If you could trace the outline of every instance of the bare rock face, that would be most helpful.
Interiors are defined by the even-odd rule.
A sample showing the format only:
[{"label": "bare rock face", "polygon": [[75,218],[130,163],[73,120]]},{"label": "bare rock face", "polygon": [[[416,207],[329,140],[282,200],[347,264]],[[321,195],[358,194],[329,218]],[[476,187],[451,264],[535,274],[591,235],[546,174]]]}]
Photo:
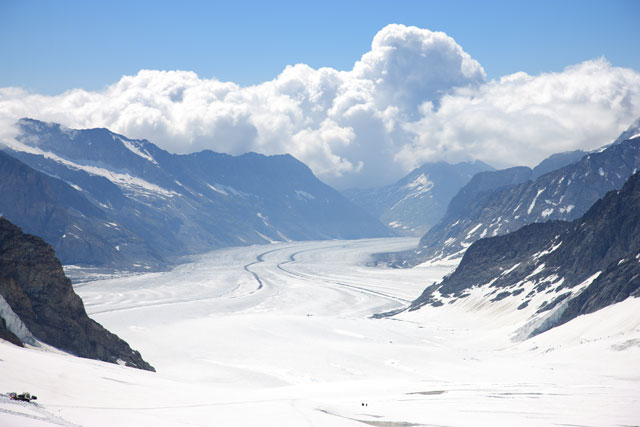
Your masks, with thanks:
[{"label": "bare rock face", "polygon": [[554,311],[549,321],[544,322],[530,332],[536,334],[569,321],[582,314],[588,314],[631,297],[640,297],[640,172],[632,175],[620,190],[611,191],[598,201],[581,217],[571,222],[557,221],[530,224],[512,233],[478,240],[469,247],[457,269],[440,283],[429,287],[411,304],[410,311],[426,305],[438,306],[467,297],[473,288],[484,288],[488,299],[492,302],[514,297],[520,305],[517,309],[534,308],[537,314]]},{"label": "bare rock face", "polygon": [[[153,367],[143,360],[139,352],[132,350],[128,344],[88,317],[81,299],[74,291],[70,281],[65,275],[60,262],[56,257],[53,248],[37,236],[25,234],[17,227],[0,216],[0,295],[32,335],[39,341],[81,357],[96,359],[113,363],[123,363],[131,367],[154,371]],[[3,317],[0,323],[0,337],[16,343],[21,341],[8,326],[9,320]]]}]

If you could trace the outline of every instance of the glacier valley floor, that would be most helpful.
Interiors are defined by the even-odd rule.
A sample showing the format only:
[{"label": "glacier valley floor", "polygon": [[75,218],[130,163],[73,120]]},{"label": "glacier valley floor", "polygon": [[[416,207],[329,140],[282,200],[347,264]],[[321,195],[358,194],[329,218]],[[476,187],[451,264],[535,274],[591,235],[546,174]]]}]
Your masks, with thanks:
[{"label": "glacier valley floor", "polygon": [[17,403],[0,396],[0,426],[145,426],[355,426],[640,426],[640,299],[630,299],[526,340],[513,338],[527,319],[513,307],[472,297],[458,303],[401,314],[393,318],[373,319],[373,314],[405,307],[432,283],[452,271],[457,263],[450,261],[401,270],[367,266],[369,254],[415,247],[416,239],[399,238],[346,241],[296,242],[218,250],[195,258],[169,272],[86,281],[75,286],[90,316],[124,339],[158,370],[154,373],[73,357],[51,349],[22,349],[0,341],[0,393],[28,391],[38,395],[38,404]]}]

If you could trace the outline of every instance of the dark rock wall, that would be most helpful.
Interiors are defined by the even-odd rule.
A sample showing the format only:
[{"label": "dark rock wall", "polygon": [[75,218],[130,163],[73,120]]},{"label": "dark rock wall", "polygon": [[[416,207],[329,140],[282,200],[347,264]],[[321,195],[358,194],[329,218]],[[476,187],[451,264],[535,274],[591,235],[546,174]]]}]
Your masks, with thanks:
[{"label": "dark rock wall", "polygon": [[116,363],[121,360],[128,366],[149,370],[154,370],[148,363],[144,361],[138,352],[131,349],[128,344],[87,316],[81,299],[73,290],[70,280],[66,277],[52,247],[36,236],[25,234],[18,228],[5,219],[0,217],[0,293],[13,310],[36,338],[45,343],[78,356]]},{"label": "dark rock wall", "polygon": [[[636,173],[624,185],[621,190],[609,192],[580,218],[572,222],[556,221],[530,224],[514,232],[501,236],[481,239],[472,244],[466,252],[457,269],[440,283],[429,287],[410,306],[414,310],[428,304],[437,306],[443,304],[434,292],[447,297],[464,298],[466,292],[474,286],[487,285],[496,289],[495,302],[510,295],[519,295],[521,291],[512,287],[527,280],[538,283],[537,291],[542,292],[553,283],[561,283],[554,294],[550,294],[541,311],[553,309],[570,295],[563,290],[571,289],[600,272],[599,276],[583,290],[570,300],[558,320],[548,326],[554,326],[568,321],[579,315],[590,313],[633,296],[640,296],[640,173]],[[524,307],[527,303],[527,295],[522,295]],[[508,292],[499,292],[505,288],[509,288]]]}]

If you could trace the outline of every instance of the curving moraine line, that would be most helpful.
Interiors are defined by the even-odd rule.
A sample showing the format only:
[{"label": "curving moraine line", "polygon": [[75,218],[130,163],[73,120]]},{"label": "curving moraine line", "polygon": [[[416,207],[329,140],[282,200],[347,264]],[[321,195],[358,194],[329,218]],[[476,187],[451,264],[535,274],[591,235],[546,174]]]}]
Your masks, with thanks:
[{"label": "curving moraine line", "polygon": [[412,301],[406,299],[384,293],[385,292],[376,291],[359,286],[339,281],[322,278],[317,276],[309,275],[289,270],[283,267],[284,265],[296,262],[295,257],[300,254],[315,251],[340,247],[344,247],[344,245],[335,245],[337,246],[309,249],[295,252],[290,255],[288,260],[277,264],[276,267],[284,273],[296,278],[315,283],[321,282],[329,286],[337,286],[352,289],[360,292],[380,297],[404,304],[410,303]]}]

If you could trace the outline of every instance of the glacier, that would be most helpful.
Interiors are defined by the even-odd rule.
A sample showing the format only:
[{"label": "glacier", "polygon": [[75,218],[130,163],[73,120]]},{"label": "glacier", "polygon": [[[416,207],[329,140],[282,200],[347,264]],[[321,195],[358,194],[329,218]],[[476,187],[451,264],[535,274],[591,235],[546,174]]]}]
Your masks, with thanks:
[{"label": "glacier", "polygon": [[138,348],[157,369],[157,374],[75,357],[45,349],[19,348],[0,341],[0,376],[4,392],[26,390],[38,395],[38,405],[20,405],[0,395],[0,425],[172,426],[195,425],[218,426],[469,426],[636,425],[639,413],[636,396],[640,396],[640,318],[640,299],[631,298],[526,340],[512,341],[513,333],[528,322],[526,315],[510,306],[507,300],[490,303],[480,287],[467,298],[386,318],[371,318],[373,314],[405,307],[430,283],[439,281],[456,267],[458,261],[425,264],[409,270],[371,267],[368,260],[372,253],[403,250],[416,246],[416,238],[291,242],[222,249],[191,258],[171,271],[126,275],[90,276],[74,285],[90,316]]}]

